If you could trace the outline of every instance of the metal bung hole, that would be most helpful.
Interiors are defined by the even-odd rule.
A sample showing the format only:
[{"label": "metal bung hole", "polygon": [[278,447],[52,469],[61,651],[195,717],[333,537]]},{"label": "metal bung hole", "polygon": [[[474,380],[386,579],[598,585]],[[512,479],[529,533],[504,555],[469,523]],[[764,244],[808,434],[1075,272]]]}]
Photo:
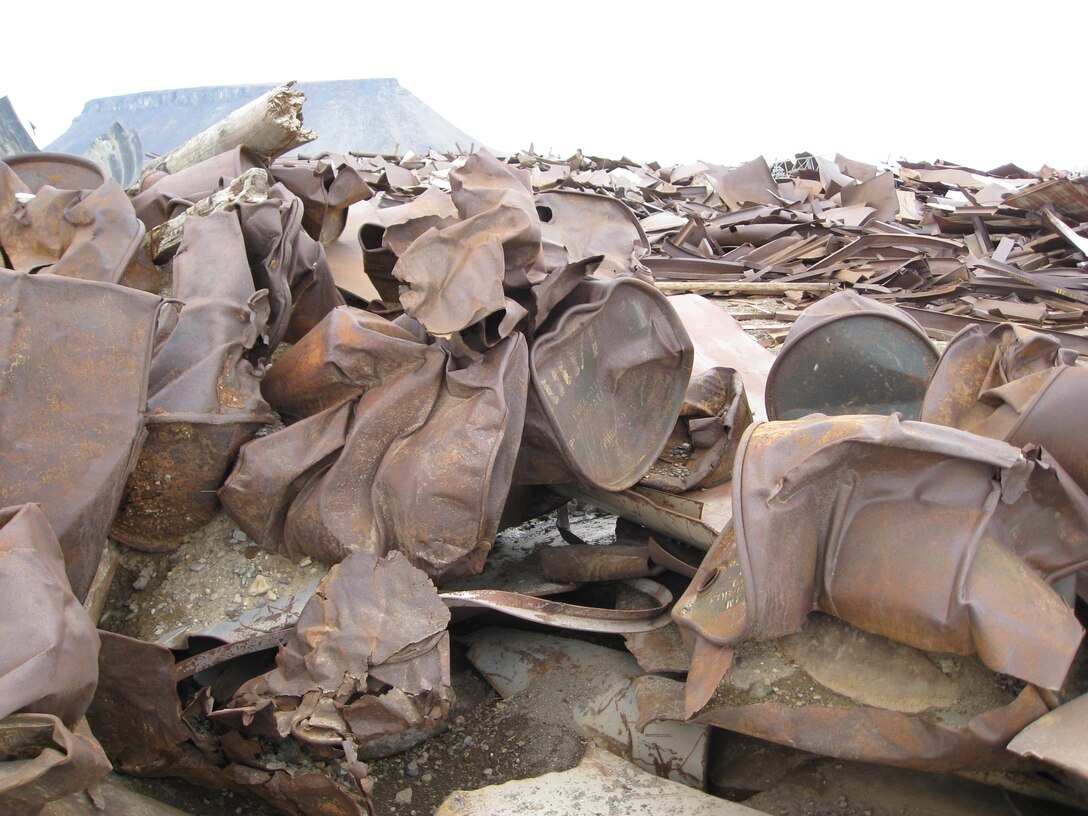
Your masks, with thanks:
[{"label": "metal bung hole", "polygon": [[538,216],[543,223],[549,223],[553,220],[554,216],[553,212],[551,208],[543,205],[536,205],[536,209]]},{"label": "metal bung hole", "polygon": [[699,583],[696,589],[697,593],[703,593],[710,587],[721,573],[721,567],[719,566],[707,572],[700,578]]}]

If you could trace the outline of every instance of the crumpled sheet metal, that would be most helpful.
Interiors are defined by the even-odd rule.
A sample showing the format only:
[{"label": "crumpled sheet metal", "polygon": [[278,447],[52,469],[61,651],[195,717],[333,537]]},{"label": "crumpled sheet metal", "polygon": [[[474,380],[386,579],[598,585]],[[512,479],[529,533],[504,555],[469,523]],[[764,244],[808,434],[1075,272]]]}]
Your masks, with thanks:
[{"label": "crumpled sheet metal", "polygon": [[663,296],[649,285],[633,278],[618,278],[611,281],[581,281],[533,342],[530,355],[531,383],[524,438],[518,466],[518,483],[543,484],[577,481],[612,492],[634,486],[660,454],[680,412],[691,371],[694,349],[681,321]]},{"label": "crumpled sheet metal", "polygon": [[[269,188],[267,201],[238,205],[237,210],[255,287],[268,290],[270,313],[265,341],[272,350],[284,339],[292,342],[301,337],[332,309],[345,303],[335,286],[322,245],[303,230],[304,202],[280,182]],[[173,174],[154,173],[144,180],[143,189],[132,201],[138,216],[149,230],[162,224],[205,197],[228,186],[234,179],[253,168],[267,168],[264,162],[245,147],[238,147]]]},{"label": "crumpled sheet metal", "polygon": [[426,366],[429,360],[441,356],[440,351],[422,343],[409,331],[379,315],[347,306],[336,309],[281,356],[262,381],[262,393],[287,423],[307,418],[347,401],[356,399],[388,379],[401,374],[409,374]]},{"label": "crumpled sheet metal", "polygon": [[106,174],[98,163],[86,158],[70,154],[35,151],[3,157],[3,160],[29,188],[31,192],[36,193],[43,187],[47,186],[61,190],[93,190],[106,181]]},{"label": "crumpled sheet metal", "polygon": [[211,706],[203,691],[184,711],[175,676],[175,658],[167,647],[101,631],[100,675],[99,688],[87,717],[118,772],[149,777],[176,777],[203,787],[247,793],[256,796],[289,816],[363,816],[371,811],[366,791],[345,788],[323,774],[316,772],[293,775],[264,765],[259,745],[230,730],[217,738],[201,720]]},{"label": "crumpled sheet metal", "polygon": [[[672,613],[679,625],[722,652],[722,671],[729,666],[728,650],[740,642],[771,639],[798,631],[810,612],[819,609],[861,628],[922,649],[978,655],[988,667],[1049,689],[1060,689],[1084,634],[1072,611],[1031,564],[1033,548],[1052,556],[1051,530],[1027,520],[1053,515],[1052,508],[1077,502],[1053,476],[1045,462],[1027,459],[1018,448],[949,428],[892,417],[822,417],[752,426],[742,441],[734,475],[734,525],[715,544]],[[1060,554],[1082,562],[1088,542],[1083,521]],[[1050,564],[1057,573],[1069,564]]]},{"label": "crumpled sheet metal", "polygon": [[1047,713],[1019,733],[1007,746],[1010,751],[1022,756],[1037,758],[1059,769],[1071,778],[1073,786],[1083,795],[1088,794],[1088,746],[1085,739],[1088,716],[1088,695],[1082,695]]},{"label": "crumpled sheet metal", "polygon": [[1054,338],[1008,323],[986,330],[976,325],[958,332],[945,349],[925,395],[921,416],[922,421],[951,426],[1020,446],[1033,443],[1044,447],[1083,489],[1088,490],[1088,435],[1083,407],[1088,401],[1088,369],[1072,365],[1076,354],[1063,349]]},{"label": "crumpled sheet metal", "polygon": [[0,719],[0,742],[9,761],[0,762],[0,812],[34,816],[49,802],[91,787],[112,769],[102,749],[82,719],[69,728],[55,715],[20,713]]},{"label": "crumpled sheet metal", "polygon": [[105,546],[107,533],[144,438],[144,416],[149,372],[162,301],[151,294],[109,284],[50,275],[34,275],[0,270],[0,346],[3,399],[2,427],[0,505],[39,502],[60,541],[74,595],[82,599],[89,588]]},{"label": "crumpled sheet metal", "polygon": [[694,489],[713,487],[731,479],[734,457],[742,435],[753,420],[741,377],[734,369],[718,367],[692,377],[675,427],[660,456],[640,481],[642,485],[673,493],[683,493]]},{"label": "crumpled sheet metal", "polygon": [[280,183],[270,188],[267,200],[261,203],[243,204],[238,207],[238,214],[256,290],[267,289],[270,312],[267,329],[267,346],[273,350],[281,341],[294,342],[301,338],[335,308],[345,303],[335,284],[322,245],[308,235],[302,227],[303,202]]},{"label": "crumpled sheet metal", "polygon": [[397,551],[382,559],[359,551],[332,568],[302,612],[287,643],[279,651],[274,669],[240,686],[228,706],[212,714],[215,721],[249,733],[282,739],[290,736],[317,745],[340,746],[346,739],[361,743],[414,728],[430,728],[443,721],[452,699],[449,668],[448,612],[430,581]]},{"label": "crumpled sheet metal", "polygon": [[540,220],[532,199],[531,183],[524,172],[504,165],[484,150],[469,157],[464,166],[450,174],[451,196],[460,220],[445,227],[433,227],[420,235],[399,255],[392,274],[407,286],[400,289],[400,301],[406,313],[420,322],[431,334],[442,335],[458,332],[499,312],[513,316],[498,339],[507,336],[526,311],[507,296],[507,290],[523,290],[545,279]]},{"label": "crumpled sheet metal", "polygon": [[47,271],[55,275],[114,283],[120,282],[144,236],[144,228],[136,218],[131,204],[121,187],[112,180],[101,184],[92,190],[72,190],[43,187],[27,202],[18,201],[17,195],[31,192],[10,167],[0,162],[0,249],[15,270],[25,272]]},{"label": "crumpled sheet metal", "polygon": [[303,227],[309,236],[323,245],[329,245],[340,236],[346,224],[348,207],[355,202],[370,199],[374,193],[350,158],[340,155],[328,155],[310,160],[279,158],[271,167],[272,176],[303,201]]},{"label": "crumpled sheet metal", "polygon": [[[931,771],[997,770],[1023,767],[1023,763],[1005,749],[1011,738],[1047,712],[1047,706],[1036,688],[1028,685],[1007,703],[969,717],[942,721],[925,713],[915,714],[847,701],[827,702],[772,701],[741,693],[734,700],[717,700],[690,721],[733,731],[824,756]],[[674,693],[664,694],[655,687],[660,678],[646,676],[635,681],[640,708],[647,720],[671,720],[684,716],[683,697]]]},{"label": "crumpled sheet metal", "polygon": [[815,413],[832,415],[899,412],[907,419],[918,419],[927,385],[939,358],[936,349],[921,328],[908,316],[893,307],[846,290],[827,297],[805,310],[794,324],[769,373],[766,388],[767,418],[789,420]]},{"label": "crumpled sheet metal", "polygon": [[261,371],[246,358],[264,333],[269,311],[264,292],[255,292],[238,218],[234,213],[219,211],[185,221],[181,246],[173,262],[173,297],[184,304],[173,331],[156,355],[151,368],[147,420],[148,435],[135,469],[127,481],[124,500],[111,532],[121,542],[142,550],[161,551],[177,548],[183,536],[207,523],[218,508],[217,493],[238,451],[273,416],[260,393]]},{"label": "crumpled sheet metal", "polygon": [[[521,438],[528,374],[528,356],[524,337],[515,334],[468,364],[461,364],[440,347],[424,345],[390,323],[375,331],[372,317],[350,318],[354,310],[346,308],[332,314],[288,359],[285,378],[274,377],[267,392],[274,405],[285,404],[287,413],[302,413],[334,403],[283,430],[245,445],[220,496],[229,512],[260,546],[296,559],[306,555],[334,564],[356,549],[380,556],[397,549],[438,583],[478,573],[497,532]],[[355,346],[343,352],[356,358],[345,371],[337,366],[337,333],[345,329]],[[296,370],[303,385],[325,384],[314,393],[300,394],[290,380]],[[340,375],[359,377],[354,383],[339,381]],[[332,367],[322,356],[331,352]],[[343,401],[355,389],[359,396]]]},{"label": "crumpled sheet metal", "polygon": [[458,211],[449,194],[435,187],[429,187],[420,195],[403,204],[380,209],[374,219],[365,221],[358,229],[358,240],[362,250],[364,271],[369,277],[383,302],[398,304],[401,282],[392,274],[398,258],[421,235],[433,228],[440,230],[456,223],[459,219]]},{"label": "crumpled sheet metal", "polygon": [[46,802],[91,786],[111,769],[108,761],[83,720],[96,687],[99,639],[89,615],[71,591],[60,546],[42,510],[35,503],[0,509],[0,608],[4,646],[0,653],[0,744],[4,745],[0,765],[0,812],[35,814]]},{"label": "crumpled sheet metal", "polygon": [[740,374],[754,420],[767,420],[767,413],[764,398],[768,377],[776,356],[745,332],[739,322],[709,299],[695,294],[669,296],[668,301],[682,322],[694,346],[692,373],[693,378],[713,368],[721,367],[733,369]]},{"label": "crumpled sheet metal", "polygon": [[535,198],[536,209],[541,221],[542,240],[565,249],[567,264],[603,255],[594,272],[595,277],[608,278],[631,272],[635,262],[649,251],[649,242],[640,223],[626,204],[612,197],[589,192],[553,190],[537,194]]}]

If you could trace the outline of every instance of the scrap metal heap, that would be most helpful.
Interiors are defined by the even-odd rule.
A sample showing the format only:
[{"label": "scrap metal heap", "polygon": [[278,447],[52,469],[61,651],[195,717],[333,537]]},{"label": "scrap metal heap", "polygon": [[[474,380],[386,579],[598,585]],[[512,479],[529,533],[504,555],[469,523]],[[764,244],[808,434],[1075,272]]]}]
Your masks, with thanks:
[{"label": "scrap metal heap", "polygon": [[[649,804],[668,792],[675,813],[756,813],[706,794],[710,726],[818,755],[925,771],[969,772],[1063,805],[1088,803],[1088,662],[1081,647],[1088,585],[1088,371],[1076,359],[1088,351],[1088,185],[1058,173],[905,163],[887,168],[805,155],[771,168],[761,157],[737,168],[518,154],[279,157],[309,137],[289,85],[230,115],[237,144],[198,137],[149,167],[132,190],[103,175],[88,187],[76,164],[0,161],[0,456],[5,476],[0,489],[0,812],[94,813],[99,781],[112,769],[248,793],[294,815],[372,813],[367,761],[404,750],[444,730],[452,702],[450,622],[486,609],[548,627],[602,634],[599,643],[501,626],[463,632],[469,659],[504,698],[547,689],[549,672],[575,672],[589,692],[566,716],[597,743],[576,770],[449,797],[440,813],[520,813],[578,789],[583,813],[608,812],[610,794]],[[300,564],[326,564],[300,592],[207,627],[167,632],[155,642],[96,628],[116,565],[115,542],[152,553],[170,553],[220,514],[220,501],[248,542]],[[559,543],[525,559],[518,581],[497,567],[499,531],[557,509]],[[570,498],[618,515],[615,543],[586,545],[566,523]],[[331,771],[298,770],[279,758],[285,742],[329,760]]]}]

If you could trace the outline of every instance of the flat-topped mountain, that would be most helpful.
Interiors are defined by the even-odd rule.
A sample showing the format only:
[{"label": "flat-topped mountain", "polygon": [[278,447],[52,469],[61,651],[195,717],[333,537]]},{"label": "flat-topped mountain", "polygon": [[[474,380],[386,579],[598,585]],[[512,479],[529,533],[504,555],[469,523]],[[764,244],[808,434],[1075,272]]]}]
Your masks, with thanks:
[{"label": "flat-topped mountain", "polygon": [[[305,125],[318,133],[319,139],[300,148],[301,153],[364,151],[390,152],[399,146],[399,152],[454,149],[458,143],[466,151],[471,143],[482,144],[450,123],[392,78],[299,82],[297,86],[307,94],[303,115]],[[66,132],[46,149],[80,154],[115,121],[138,133],[145,152],[163,154],[210,126],[235,109],[272,88],[276,84],[215,86],[145,92],[90,100]]]}]

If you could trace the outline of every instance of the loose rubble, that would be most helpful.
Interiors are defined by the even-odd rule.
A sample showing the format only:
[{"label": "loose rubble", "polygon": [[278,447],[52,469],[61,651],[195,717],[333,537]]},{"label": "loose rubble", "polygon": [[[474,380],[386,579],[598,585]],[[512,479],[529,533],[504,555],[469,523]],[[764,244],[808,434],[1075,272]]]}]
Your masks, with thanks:
[{"label": "loose rubble", "polygon": [[[801,154],[783,163],[665,166],[581,155],[284,155],[316,137],[302,122],[303,95],[288,82],[141,169],[130,158],[139,136],[112,129],[90,152],[105,164],[29,152],[0,159],[0,463],[0,606],[6,611],[0,665],[0,811],[21,814],[184,813],[117,777],[170,778],[293,816],[438,813],[619,812],[722,813],[1066,813],[1088,808],[1088,657],[1083,642],[1088,586],[1088,424],[1080,408],[1088,391],[1088,184],[1061,172],[904,162],[886,167]],[[8,122],[1,147],[26,143]]]}]

